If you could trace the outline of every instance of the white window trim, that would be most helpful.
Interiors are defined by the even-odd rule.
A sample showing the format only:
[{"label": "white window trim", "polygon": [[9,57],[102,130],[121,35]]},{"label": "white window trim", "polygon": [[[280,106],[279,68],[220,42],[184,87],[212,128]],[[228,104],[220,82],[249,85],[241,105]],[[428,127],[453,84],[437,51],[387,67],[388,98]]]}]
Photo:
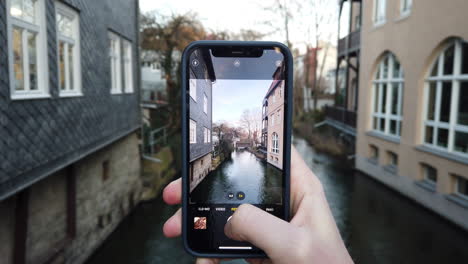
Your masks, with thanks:
[{"label": "white window trim", "polygon": [[[387,9],[387,1],[385,0],[374,0],[373,3],[373,13],[372,20],[373,18],[374,27],[377,27],[382,25],[386,23]],[[378,13],[379,11],[377,7],[377,2],[384,5],[385,6],[384,13],[383,17],[378,17]]]},{"label": "white window trim", "polygon": [[[400,17],[403,18],[409,16],[411,13],[413,5],[413,0],[404,0],[400,0]],[[408,5],[408,7],[405,11],[405,4],[404,6],[405,1],[407,1]]]},{"label": "white window trim", "polygon": [[203,129],[203,134],[204,138],[203,143],[208,143],[207,135],[208,137],[207,129],[205,126]]},{"label": "white window trim", "polygon": [[196,96],[197,98],[197,80],[195,79],[190,79],[189,84],[189,92],[190,96],[195,102],[197,101]]},{"label": "white window trim", "polygon": [[[375,132],[397,139],[401,137],[400,133],[403,120],[403,115],[402,110],[404,87],[404,75],[402,66],[400,62],[400,76],[396,78],[393,77],[394,63],[397,58],[391,53],[387,53],[381,60],[378,65],[379,69],[379,73],[378,79],[373,81],[372,112],[372,125],[371,129]],[[392,104],[393,94],[392,92],[394,83],[398,85],[397,115],[392,114]],[[382,91],[383,89],[383,84],[387,84],[386,92],[385,113],[382,113],[383,95]],[[396,129],[397,135],[390,133],[390,121],[397,121]],[[388,58],[388,65],[387,78],[383,78],[384,61]],[[377,113],[375,111],[376,89],[379,89],[379,96],[377,105],[378,105]],[[382,117],[385,121],[385,131],[381,131],[379,122]],[[377,125],[378,129],[374,129],[375,118],[377,118]]]},{"label": "white window trim", "polygon": [[[116,50],[112,50],[112,48],[110,45],[109,48],[110,67],[111,87],[111,94],[122,94],[122,75],[121,77],[122,72],[120,66],[121,68],[121,41],[120,37],[116,34],[112,32],[108,31],[109,40],[113,40],[116,41]],[[117,71],[115,71],[114,67],[115,67],[117,66],[119,67]],[[112,75],[116,72],[116,76]]]},{"label": "white window trim", "polygon": [[125,90],[122,92],[129,93],[133,93],[134,91],[133,67],[133,58],[132,54],[133,54],[132,44],[133,43],[128,40],[124,39],[120,40],[122,41],[123,49],[121,50],[122,54],[122,66],[120,67],[124,67],[125,79],[125,86],[123,90]]},{"label": "white window trim", "polygon": [[[197,122],[191,119],[190,118],[189,129],[189,142],[190,144],[194,144],[197,143]],[[191,133],[193,127],[193,140],[191,140]]]},{"label": "white window trim", "polygon": [[[10,13],[11,0],[7,0],[6,3],[7,28],[9,72],[10,92],[10,96],[12,100],[33,99],[50,98],[49,87],[49,81],[47,47],[47,42],[45,8],[45,0],[37,0],[37,5],[36,14],[39,24],[39,26],[21,20],[11,16]],[[23,30],[35,32],[37,33],[36,45],[37,59],[37,79],[38,91],[32,91],[28,90],[29,84],[29,68],[25,65],[29,66],[29,57],[26,55],[23,61],[24,91],[16,91],[14,84],[14,72],[13,39],[12,37],[14,24],[24,29]],[[25,44],[25,33],[23,33],[23,54],[24,56]]]},{"label": "white window trim", "polygon": [[[430,148],[454,154],[464,158],[468,157],[468,153],[463,153],[455,150],[454,145],[456,132],[463,132],[468,133],[468,126],[457,124],[458,116],[458,101],[461,81],[468,81],[468,74],[461,74],[461,67],[462,59],[461,57],[463,40],[457,39],[446,44],[441,50],[437,58],[433,62],[427,74],[424,90],[423,127],[422,125],[421,138],[422,144]],[[448,81],[452,81],[451,104],[449,122],[440,122],[440,107],[442,98],[442,82],[446,82]],[[454,58],[453,75],[443,75],[443,63],[445,59],[445,51],[455,42],[455,51]],[[427,118],[429,102],[429,95],[428,97],[431,82],[436,82],[436,91],[434,120],[428,120]],[[438,128],[447,129],[449,132],[448,139],[448,147],[443,147],[437,145],[438,133]],[[426,143],[426,127],[430,126],[433,128],[432,143]],[[430,76],[432,70],[436,63],[438,63],[437,76]]]},{"label": "white window trim", "polygon": [[[277,133],[275,131],[272,135],[272,147],[271,152],[274,153],[278,154],[279,152],[279,137]],[[276,135],[276,139],[275,141],[275,137]]]},{"label": "white window trim", "polygon": [[204,95],[204,99],[203,104],[204,102],[203,109],[204,113],[207,114],[208,112],[208,99],[205,93]]},{"label": "white window trim", "polygon": [[[80,26],[79,15],[76,11],[57,1],[55,3],[55,12],[67,17],[72,21],[72,30],[76,40],[66,36],[60,35],[57,28],[57,63],[59,60],[59,41],[65,42],[65,49],[64,54],[66,65],[69,63],[68,58],[68,45],[74,45],[73,54],[74,61],[73,64],[74,77],[73,79],[74,83],[73,84],[74,90],[70,90],[70,85],[69,81],[70,79],[67,65],[65,68],[66,72],[65,73],[66,75],[65,80],[67,88],[63,91],[59,88],[59,97],[72,97],[83,96],[82,89],[82,81],[81,58],[80,31],[79,24]],[[57,74],[60,74],[59,70]],[[59,76],[58,80],[61,78]]]}]

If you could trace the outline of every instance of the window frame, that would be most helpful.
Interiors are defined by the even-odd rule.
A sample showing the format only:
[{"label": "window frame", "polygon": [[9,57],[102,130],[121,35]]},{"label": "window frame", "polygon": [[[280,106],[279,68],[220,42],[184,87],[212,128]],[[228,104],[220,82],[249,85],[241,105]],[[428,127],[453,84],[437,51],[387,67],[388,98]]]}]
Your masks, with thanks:
[{"label": "window frame", "polygon": [[401,17],[405,17],[411,14],[412,9],[413,5],[413,0],[400,0],[400,15]]},{"label": "window frame", "polygon": [[272,135],[272,145],[271,152],[277,154],[279,153],[279,135],[275,132],[273,132]]},{"label": "window frame", "polygon": [[[438,176],[438,172],[437,168],[433,167],[428,164],[424,163],[421,163],[423,180],[424,181],[434,185],[435,186],[436,186],[439,178]],[[428,175],[428,171],[429,169],[433,169],[435,171],[435,175],[436,179],[435,181],[429,178]]]},{"label": "window frame", "polygon": [[[401,137],[403,122],[403,108],[404,78],[404,73],[402,65],[394,54],[388,51],[380,60],[378,64],[378,68],[375,74],[372,83],[372,99],[371,130],[377,133],[382,134],[397,139]],[[393,93],[392,93],[395,84],[398,91],[397,106],[397,113],[393,115],[392,110]],[[390,130],[390,125],[392,121],[396,121],[396,134],[392,134]],[[399,77],[394,77],[395,62],[398,62],[399,66]],[[388,58],[388,64],[387,77],[384,79],[384,71],[385,63]],[[386,102],[383,102],[383,88],[386,84],[385,98]],[[380,119],[384,119],[384,124],[385,128],[382,130],[380,123]],[[385,103],[385,114],[383,111],[383,103]],[[374,108],[377,103],[377,109]],[[377,119],[377,125],[375,123]]]},{"label": "window frame", "polygon": [[[65,90],[60,90],[60,83],[58,84],[59,96],[64,97],[83,96],[82,89],[82,79],[81,60],[80,29],[80,18],[79,13],[59,1],[55,1],[55,12],[56,18],[58,13],[68,18],[72,21],[72,33],[75,38],[71,38],[60,34],[56,20],[57,62],[57,68],[58,80],[60,80],[60,75],[59,60],[60,62],[59,48],[60,42],[64,42],[65,52],[64,50],[65,64]],[[68,48],[70,44],[73,46],[73,83],[74,90],[70,89],[70,74],[68,66],[69,66],[69,52]]]},{"label": "window frame", "polygon": [[189,94],[192,99],[196,102],[197,102],[197,98],[196,100],[197,94],[197,79],[194,79],[190,78],[189,81]]},{"label": "window frame", "polygon": [[[373,14],[372,19],[373,17],[373,22],[374,26],[378,26],[382,25],[386,23],[387,9],[387,1],[385,0],[374,0],[373,3]],[[379,8],[382,4],[383,6],[383,14],[380,18],[379,13]]]},{"label": "window frame", "polygon": [[399,164],[398,158],[398,154],[392,151],[387,151],[388,160],[387,165],[389,165],[393,166],[398,167],[398,162]]},{"label": "window frame", "polygon": [[208,99],[206,94],[204,92],[203,96],[204,94],[203,103],[203,110],[205,114],[208,114]]},{"label": "window frame", "polygon": [[[189,144],[196,144],[197,142],[197,122],[195,120],[191,119],[189,121]],[[193,141],[192,138],[192,130],[193,132]]]},{"label": "window frame", "polygon": [[208,130],[205,126],[204,128],[204,132],[203,130],[204,138],[204,142],[202,143],[208,143]]},{"label": "window frame", "polygon": [[[31,99],[50,98],[48,60],[47,27],[45,9],[45,0],[37,0],[35,8],[35,14],[37,21],[37,25],[12,16],[11,13],[11,0],[6,0],[6,7],[7,39],[8,68],[9,70],[9,78],[10,98],[14,100]],[[22,53],[23,57],[22,61],[23,75],[23,86],[24,90],[16,90],[14,81],[15,77],[13,49],[13,28],[16,27],[22,29]],[[36,34],[36,46],[37,90],[30,90],[29,59],[28,53],[23,52],[27,50],[27,32],[31,32]]]},{"label": "window frame", "polygon": [[453,174],[453,175],[455,178],[455,185],[454,194],[464,199],[468,200],[468,195],[459,192],[459,181],[460,179],[466,181],[468,181],[468,179],[466,179],[462,177],[459,175]]},{"label": "window frame", "polygon": [[133,93],[134,91],[133,67],[133,49],[132,42],[126,39],[121,38],[121,44],[122,42],[121,50],[122,54],[121,55],[121,67],[123,67],[124,74],[123,76],[125,81],[124,83],[125,85],[122,90],[123,93]]},{"label": "window frame", "polygon": [[379,147],[373,144],[370,144],[369,147],[369,159],[374,160],[378,162],[379,160],[380,152]]},{"label": "window frame", "polygon": [[[463,157],[468,157],[468,153],[459,152],[455,148],[455,132],[468,133],[468,125],[464,125],[458,124],[459,104],[459,97],[462,82],[468,82],[468,73],[462,74],[462,45],[467,42],[461,39],[455,39],[449,41],[442,47],[437,57],[432,63],[426,75],[424,86],[424,101],[421,136],[422,145],[426,146],[430,148],[457,155]],[[442,98],[443,83],[451,82],[450,112],[449,115],[449,122],[440,121]],[[445,53],[454,44],[453,74],[448,75],[444,75],[444,69]],[[435,83],[434,116],[434,120],[428,120],[429,106],[429,95],[431,83]],[[438,146],[438,137],[439,129],[444,129],[448,130],[447,147]],[[426,142],[426,128],[431,126],[433,130],[431,143]],[[431,76],[433,69],[437,65],[437,76]]]},{"label": "window frame", "polygon": [[[108,34],[109,40],[109,51],[111,83],[111,94],[123,94],[122,79],[122,73],[121,69],[122,65],[121,59],[121,38],[115,33],[109,30]],[[114,40],[116,45],[115,50],[111,44]],[[116,74],[116,76],[113,75]]]}]

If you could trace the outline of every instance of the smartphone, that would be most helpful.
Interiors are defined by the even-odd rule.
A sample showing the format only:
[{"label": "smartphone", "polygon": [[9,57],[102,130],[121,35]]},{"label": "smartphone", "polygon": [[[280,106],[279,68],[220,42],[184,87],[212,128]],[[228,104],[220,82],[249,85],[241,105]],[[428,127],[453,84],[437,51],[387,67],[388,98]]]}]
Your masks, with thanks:
[{"label": "smartphone", "polygon": [[229,218],[242,203],[249,203],[284,220],[289,220],[290,162],[292,101],[292,57],[288,48],[281,43],[273,42],[198,41],[190,44],[184,51],[182,57],[182,121],[183,239],[185,248],[191,254],[198,257],[242,258],[266,256],[262,250],[249,243],[231,240],[224,233],[224,227]]}]

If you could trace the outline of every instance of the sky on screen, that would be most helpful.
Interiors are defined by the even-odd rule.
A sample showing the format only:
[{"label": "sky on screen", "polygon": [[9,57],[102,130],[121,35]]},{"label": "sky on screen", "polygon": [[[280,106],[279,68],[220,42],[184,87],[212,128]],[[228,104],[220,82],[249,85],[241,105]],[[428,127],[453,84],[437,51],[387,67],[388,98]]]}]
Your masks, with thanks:
[{"label": "sky on screen", "polygon": [[261,110],[263,100],[269,88],[272,81],[270,80],[228,80],[218,79],[213,85],[213,114],[212,118],[213,122],[226,121],[232,125],[239,126],[238,122],[244,110],[251,110],[254,108]]}]

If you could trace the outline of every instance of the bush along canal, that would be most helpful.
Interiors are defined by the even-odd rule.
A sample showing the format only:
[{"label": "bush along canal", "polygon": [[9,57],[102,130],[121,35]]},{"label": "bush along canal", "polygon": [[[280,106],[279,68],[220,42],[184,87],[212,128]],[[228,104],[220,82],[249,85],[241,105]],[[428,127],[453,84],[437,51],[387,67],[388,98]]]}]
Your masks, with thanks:
[{"label": "bush along canal", "polygon": [[[318,153],[304,140],[296,137],[293,142],[309,166],[321,180],[330,206],[346,245],[356,263],[372,264],[377,263],[468,263],[468,233],[406,198],[364,175],[343,167],[339,161],[326,154]],[[181,239],[166,239],[161,232],[165,220],[177,210],[177,206],[166,206],[160,198],[150,202],[139,205],[132,214],[127,217],[94,255],[88,260],[88,264],[101,263],[193,263],[194,259],[184,252]],[[259,182],[266,179],[262,176],[269,167],[257,162],[251,152],[234,152],[232,158],[222,164],[214,171],[222,177],[214,177],[210,174],[194,191],[202,199],[209,199],[222,195],[219,191],[228,188],[235,189],[237,182],[230,180],[231,173],[244,173],[236,170],[235,161],[250,163],[250,170],[255,171],[255,177],[242,179],[249,182],[250,188],[246,189],[246,202],[253,202],[275,198],[264,196],[262,190],[257,188]],[[274,187],[279,184],[274,176],[266,186]],[[208,181],[219,186],[208,188]],[[243,263],[241,260],[234,263]]]}]

